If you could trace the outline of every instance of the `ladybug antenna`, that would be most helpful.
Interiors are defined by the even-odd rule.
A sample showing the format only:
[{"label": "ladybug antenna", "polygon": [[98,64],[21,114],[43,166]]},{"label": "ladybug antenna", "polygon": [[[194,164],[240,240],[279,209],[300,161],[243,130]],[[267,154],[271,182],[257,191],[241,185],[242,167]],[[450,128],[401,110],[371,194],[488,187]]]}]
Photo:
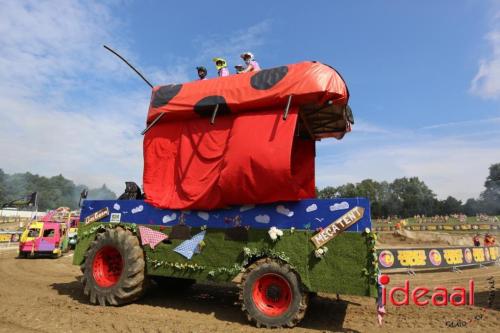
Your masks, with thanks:
[{"label": "ladybug antenna", "polygon": [[130,68],[136,72],[152,89],[153,87],[153,86],[139,71],[126,60],[120,55],[115,51],[109,47],[105,45],[102,46],[109,51],[114,54],[127,64]]}]

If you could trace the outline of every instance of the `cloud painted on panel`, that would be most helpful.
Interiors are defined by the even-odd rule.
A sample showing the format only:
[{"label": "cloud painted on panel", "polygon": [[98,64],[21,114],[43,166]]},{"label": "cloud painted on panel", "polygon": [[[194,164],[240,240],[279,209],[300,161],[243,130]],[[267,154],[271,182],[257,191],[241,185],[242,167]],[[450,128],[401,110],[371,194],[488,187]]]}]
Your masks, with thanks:
[{"label": "cloud painted on panel", "polygon": [[294,214],[294,212],[288,209],[284,206],[283,205],[279,205],[276,207],[276,211],[280,214],[290,217],[292,217]]},{"label": "cloud painted on panel", "polygon": [[266,224],[270,222],[270,218],[269,215],[265,214],[261,215],[257,215],[255,218],[255,221],[259,223]]},{"label": "cloud painted on panel", "polygon": [[140,205],[136,207],[131,210],[132,214],[134,214],[142,212],[144,210],[144,206],[142,205]]},{"label": "cloud painted on panel", "polygon": [[162,222],[164,223],[168,223],[176,220],[177,216],[176,213],[172,213],[171,215],[166,215],[162,218]]},{"label": "cloud painted on panel", "polygon": [[317,210],[318,208],[316,204],[312,204],[310,205],[306,208],[306,212],[309,213]]},{"label": "cloud painted on panel", "polygon": [[349,205],[346,201],[342,201],[344,202],[336,203],[330,206],[330,211],[335,211],[349,209]]},{"label": "cloud painted on panel", "polygon": [[207,221],[208,221],[209,217],[210,217],[209,213],[205,212],[199,212],[197,213],[198,217],[199,217],[204,220]]}]

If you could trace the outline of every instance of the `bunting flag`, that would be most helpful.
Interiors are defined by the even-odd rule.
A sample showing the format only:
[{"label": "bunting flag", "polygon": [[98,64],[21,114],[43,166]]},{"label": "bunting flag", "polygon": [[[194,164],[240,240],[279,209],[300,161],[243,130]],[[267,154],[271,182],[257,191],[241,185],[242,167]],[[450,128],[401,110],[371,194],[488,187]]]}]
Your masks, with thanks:
[{"label": "bunting flag", "polygon": [[153,249],[161,242],[166,239],[168,239],[168,235],[165,234],[161,232],[153,230],[147,227],[141,226],[139,226],[139,229],[141,240],[142,245],[148,245]]},{"label": "bunting flag", "polygon": [[206,233],[206,230],[204,230],[194,236],[190,239],[183,242],[178,246],[174,249],[174,251],[182,255],[188,259],[190,260],[194,254],[198,252],[197,251],[198,246],[204,238]]}]

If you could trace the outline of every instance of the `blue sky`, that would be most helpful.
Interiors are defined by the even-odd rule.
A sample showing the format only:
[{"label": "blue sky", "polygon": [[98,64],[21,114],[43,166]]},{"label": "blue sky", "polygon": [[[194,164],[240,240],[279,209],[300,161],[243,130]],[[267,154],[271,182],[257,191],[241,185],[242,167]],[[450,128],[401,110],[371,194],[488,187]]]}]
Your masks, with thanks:
[{"label": "blue sky", "polygon": [[0,150],[3,156],[0,167],[8,173],[30,171],[48,176],[61,173],[77,182],[94,186],[106,183],[119,193],[125,180],[134,180],[140,184],[142,169],[142,137],[138,134],[144,125],[150,91],[144,83],[101,46],[107,44],[117,49],[157,85],[191,80],[195,78],[195,65],[205,65],[212,77],[216,74],[210,59],[216,56],[225,56],[233,67],[242,51],[252,51],[264,68],[306,60],[317,60],[335,66],[348,82],[356,123],[352,132],[341,141],[325,140],[318,144],[316,175],[318,187],[361,181],[366,178],[390,181],[397,177],[419,176],[442,198],[450,194],[462,199],[478,197],[491,164],[500,162],[500,1],[322,1],[252,2],[134,1],[86,2],[70,1],[0,1]]}]

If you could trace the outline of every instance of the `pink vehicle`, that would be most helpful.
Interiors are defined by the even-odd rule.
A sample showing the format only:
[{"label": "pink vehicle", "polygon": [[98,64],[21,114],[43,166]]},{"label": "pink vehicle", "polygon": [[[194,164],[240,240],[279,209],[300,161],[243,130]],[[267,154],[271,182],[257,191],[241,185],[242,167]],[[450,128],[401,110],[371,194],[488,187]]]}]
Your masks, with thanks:
[{"label": "pink vehicle", "polygon": [[62,255],[63,252],[67,251],[68,245],[66,234],[67,229],[65,224],[54,222],[32,222],[22,234],[19,244],[19,256],[25,258],[31,255],[41,254],[50,255],[57,258]]}]

